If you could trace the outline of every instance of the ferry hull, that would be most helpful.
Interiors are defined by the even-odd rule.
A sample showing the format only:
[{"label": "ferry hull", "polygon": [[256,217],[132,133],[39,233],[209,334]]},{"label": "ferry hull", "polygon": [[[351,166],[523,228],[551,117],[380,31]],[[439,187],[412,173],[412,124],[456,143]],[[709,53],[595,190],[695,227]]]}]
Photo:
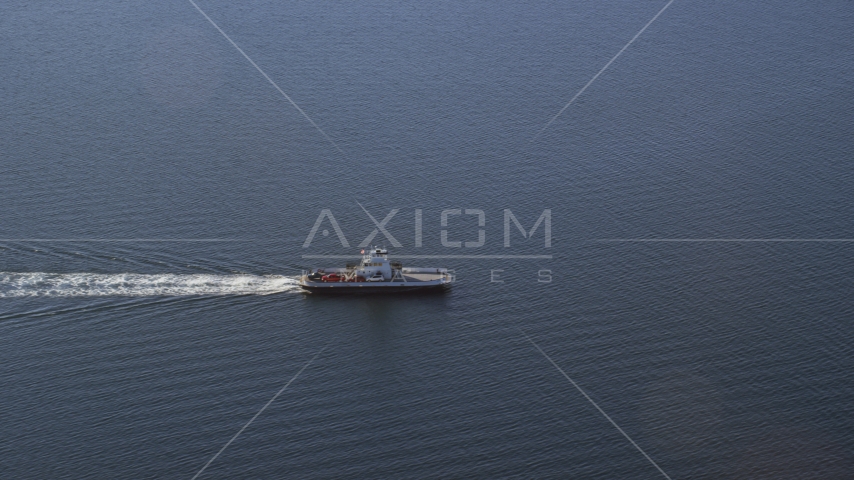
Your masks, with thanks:
[{"label": "ferry hull", "polygon": [[385,249],[371,247],[367,253],[363,250],[361,263],[357,265],[348,265],[344,268],[316,268],[303,272],[298,283],[303,289],[316,293],[391,293],[421,291],[441,291],[454,280],[453,273],[444,268],[405,268],[399,263],[390,262]]},{"label": "ferry hull", "polygon": [[384,282],[380,283],[362,282],[321,282],[301,281],[300,285],[303,289],[312,293],[327,294],[359,294],[380,293],[384,294],[391,293],[436,292],[444,292],[448,282]]}]

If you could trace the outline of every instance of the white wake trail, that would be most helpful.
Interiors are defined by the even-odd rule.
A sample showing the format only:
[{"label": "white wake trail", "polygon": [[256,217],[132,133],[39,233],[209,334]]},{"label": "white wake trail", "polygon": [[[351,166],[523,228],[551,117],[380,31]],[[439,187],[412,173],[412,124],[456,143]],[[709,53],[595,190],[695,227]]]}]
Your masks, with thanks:
[{"label": "white wake trail", "polygon": [[31,273],[18,273],[0,272],[0,298],[9,297],[31,297],[35,296],[56,297],[113,296],[178,296],[268,294],[284,292],[299,289],[297,279],[293,277],[277,276],[239,275],[183,274],[109,274],[75,273],[64,274],[35,272]]}]

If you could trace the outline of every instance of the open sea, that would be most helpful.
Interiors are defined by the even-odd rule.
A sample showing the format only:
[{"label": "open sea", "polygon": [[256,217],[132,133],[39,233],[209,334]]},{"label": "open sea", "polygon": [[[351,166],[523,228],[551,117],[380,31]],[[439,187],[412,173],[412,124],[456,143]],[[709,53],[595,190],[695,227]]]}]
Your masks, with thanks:
[{"label": "open sea", "polygon": [[[153,478],[370,478],[832,479],[854,477],[854,1],[807,1],[585,0],[560,1],[350,2],[188,0],[53,2],[7,1],[0,8],[0,479]],[[437,294],[326,296],[303,293],[296,282],[302,269],[355,262],[364,243],[387,246],[406,266],[453,268],[457,279],[449,289]]]}]

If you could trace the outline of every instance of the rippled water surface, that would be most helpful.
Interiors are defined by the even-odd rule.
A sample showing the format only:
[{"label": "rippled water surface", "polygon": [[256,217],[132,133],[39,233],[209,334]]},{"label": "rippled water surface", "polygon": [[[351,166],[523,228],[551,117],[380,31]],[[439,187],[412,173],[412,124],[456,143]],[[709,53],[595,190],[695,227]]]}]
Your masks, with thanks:
[{"label": "rippled water surface", "polygon": [[[537,133],[667,4],[663,1],[342,3],[197,0],[198,6],[316,123],[317,129],[189,2],[5,2],[0,8],[0,417],[0,478],[192,478],[210,461],[200,478],[847,478],[854,469],[854,303],[854,159],[853,6],[849,1],[707,2],[676,0],[542,133]],[[453,268],[458,279],[448,291],[425,295],[328,297],[303,293],[295,283],[302,268],[343,265],[375,229],[372,241],[389,247],[406,265]],[[552,216],[527,235],[546,209]],[[713,240],[637,242],[628,239]]]}]

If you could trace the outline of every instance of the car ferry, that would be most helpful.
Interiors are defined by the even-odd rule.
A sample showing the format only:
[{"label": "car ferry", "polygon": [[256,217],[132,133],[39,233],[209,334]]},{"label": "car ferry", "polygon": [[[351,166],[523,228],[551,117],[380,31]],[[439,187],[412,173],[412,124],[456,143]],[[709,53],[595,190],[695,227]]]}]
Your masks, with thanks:
[{"label": "car ferry", "polygon": [[334,293],[357,292],[400,292],[417,290],[442,289],[453,282],[452,272],[445,268],[420,268],[404,267],[399,263],[389,261],[387,249],[373,247],[361,251],[362,257],[360,263],[342,268],[315,268],[303,272],[298,283],[302,288],[314,292]]}]

